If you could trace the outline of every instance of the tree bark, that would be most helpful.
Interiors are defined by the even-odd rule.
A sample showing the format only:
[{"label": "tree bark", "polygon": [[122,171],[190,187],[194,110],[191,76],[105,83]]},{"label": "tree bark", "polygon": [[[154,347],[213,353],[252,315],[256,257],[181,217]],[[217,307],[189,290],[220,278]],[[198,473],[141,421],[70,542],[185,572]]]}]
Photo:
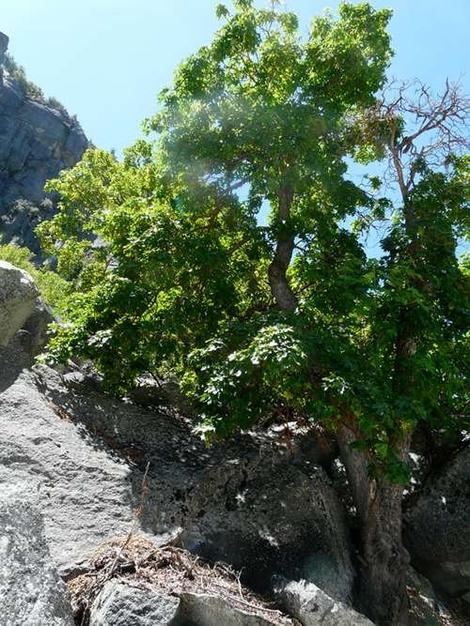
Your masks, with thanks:
[{"label": "tree bark", "polygon": [[[286,311],[294,311],[297,306],[297,299],[289,284],[286,274],[291,261],[294,248],[294,235],[290,234],[283,234],[282,230],[277,241],[274,257],[268,269],[268,276],[271,292],[279,309]],[[283,186],[278,193],[279,203],[279,218],[284,225],[288,222],[290,215],[290,210],[293,199],[293,189],[289,186]]]},{"label": "tree bark", "polygon": [[381,626],[408,625],[408,601],[406,589],[406,576],[409,563],[409,556],[402,542],[402,500],[403,488],[385,481],[375,486],[373,497],[370,501],[366,519],[362,531],[363,553],[364,565],[360,582],[359,595],[362,607],[372,620]]},{"label": "tree bark", "polygon": [[[355,450],[349,445],[357,438],[351,429],[343,427],[338,436],[341,455],[345,464],[361,529],[360,564],[360,575],[358,589],[358,603],[361,610],[380,626],[406,626],[408,622],[408,600],[406,590],[406,576],[409,563],[409,556],[402,543],[402,506],[403,486],[393,484],[384,478],[374,479],[369,476],[366,455],[361,451]],[[403,448],[404,454],[408,444],[405,442]]]}]

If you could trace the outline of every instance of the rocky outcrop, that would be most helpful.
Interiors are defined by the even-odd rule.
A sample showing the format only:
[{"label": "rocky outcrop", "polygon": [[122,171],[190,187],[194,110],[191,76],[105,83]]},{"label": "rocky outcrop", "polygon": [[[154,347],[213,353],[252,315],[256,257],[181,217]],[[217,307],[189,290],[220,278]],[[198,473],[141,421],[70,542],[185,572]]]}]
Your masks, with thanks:
[{"label": "rocky outcrop", "polygon": [[122,582],[110,581],[105,586],[92,607],[89,626],[128,626],[132,624],[143,626],[184,626],[189,624],[193,626],[274,626],[280,625],[293,626],[293,622],[287,619],[270,619],[235,606],[222,597],[211,594],[184,593],[180,595],[159,592],[128,585]]},{"label": "rocky outcrop", "polygon": [[127,626],[131,624],[139,624],[139,626],[148,626],[173,624],[180,605],[180,599],[176,596],[156,593],[146,589],[140,589],[115,580],[106,583],[103,589],[91,608],[90,626]]},{"label": "rocky outcrop", "polygon": [[104,446],[94,442],[93,437],[78,425],[74,424],[68,414],[52,405],[36,388],[34,376],[27,367],[20,375],[18,369],[30,362],[16,339],[7,347],[0,350],[0,484],[0,490],[36,504],[44,514],[46,535],[54,561],[63,575],[78,566],[105,537],[127,532],[132,524],[132,509],[137,499],[133,499],[132,469],[118,454],[108,453]]},{"label": "rocky outcrop", "polygon": [[329,592],[344,599],[350,594],[353,576],[349,553],[348,534],[340,503],[322,468],[305,459],[292,458],[287,449],[267,437],[251,435],[241,436],[235,441],[208,449],[191,433],[191,426],[172,412],[145,411],[133,405],[114,401],[74,380],[74,390],[68,375],[63,379],[48,368],[35,368],[34,375],[44,398],[69,415],[69,420],[94,439],[94,445],[127,463],[133,499],[138,499],[141,489],[142,473],[147,464],[149,488],[140,520],[141,528],[150,533],[166,533],[180,527],[183,545],[193,552],[211,560],[223,560],[244,571],[245,579],[258,588],[266,587],[273,572],[300,576],[306,573]]},{"label": "rocky outcrop", "polygon": [[6,64],[5,53],[9,39],[0,32],[0,224],[0,235],[7,241],[12,241],[30,248],[35,254],[39,254],[39,244],[33,229],[42,219],[51,217],[55,210],[54,203],[45,197],[44,185],[47,180],[56,176],[63,169],[71,167],[78,161],[89,144],[78,122],[67,114],[55,100],[46,100],[36,92],[32,92],[22,71],[14,72],[10,63]]},{"label": "rocky outcrop", "polygon": [[0,260],[0,345],[6,345],[14,335],[25,323],[28,318],[33,314],[39,297],[39,293],[31,277],[25,272],[17,268],[6,262]]},{"label": "rocky outcrop", "polygon": [[34,507],[19,501],[1,499],[0,504],[0,626],[73,626],[72,614],[64,583],[60,580],[54,567],[45,541],[41,516]]},{"label": "rocky outcrop", "polygon": [[46,537],[55,563],[64,577],[78,570],[98,545],[109,537],[127,533],[131,527],[163,540],[177,532],[183,546],[211,561],[223,560],[244,573],[244,578],[257,588],[267,590],[274,573],[290,577],[308,577],[333,596],[348,599],[353,581],[348,532],[339,500],[323,469],[305,455],[298,458],[268,435],[247,434],[232,442],[207,449],[192,432],[191,425],[169,408],[151,411],[107,397],[93,388],[74,370],[62,374],[44,365],[32,367],[32,345],[39,345],[30,321],[40,307],[30,276],[6,264],[0,278],[4,309],[3,344],[0,348],[0,491],[36,504],[44,516]]},{"label": "rocky outcrop", "polygon": [[8,36],[1,32],[0,33],[0,65],[2,65],[4,61],[5,53],[6,52],[8,48],[9,40]]},{"label": "rocky outcrop", "polygon": [[352,583],[347,530],[334,491],[321,468],[295,464],[286,451],[267,441],[263,442],[247,437],[235,444],[207,450],[178,416],[144,411],[82,388],[72,391],[57,372],[44,366],[16,371],[20,364],[26,362],[16,339],[0,352],[0,488],[38,501],[45,517],[46,531],[52,554],[62,573],[73,571],[106,537],[127,532],[133,523],[133,509],[138,506],[142,491],[143,472],[148,463],[148,488],[138,524],[147,533],[164,535],[181,528],[182,543],[192,551],[214,560],[223,559],[238,568],[245,568],[246,577],[259,586],[266,585],[272,573],[300,573],[306,556],[311,576],[331,592],[347,597]]},{"label": "rocky outcrop", "polygon": [[5,262],[0,260],[0,346],[5,346],[18,331],[23,328],[29,340],[28,352],[33,354],[46,343],[47,336],[47,327],[52,318],[47,306],[41,301],[36,285],[28,273]]},{"label": "rocky outcrop", "polygon": [[415,501],[408,509],[405,516],[405,539],[416,567],[441,590],[453,596],[462,596],[470,591],[470,482],[469,478],[470,456],[470,447],[466,447],[454,457],[436,480],[430,482]]},{"label": "rocky outcrop", "polygon": [[275,581],[275,597],[287,612],[299,620],[303,626],[374,626],[370,620],[343,604],[334,600],[314,584],[303,581],[288,581],[280,578]]}]

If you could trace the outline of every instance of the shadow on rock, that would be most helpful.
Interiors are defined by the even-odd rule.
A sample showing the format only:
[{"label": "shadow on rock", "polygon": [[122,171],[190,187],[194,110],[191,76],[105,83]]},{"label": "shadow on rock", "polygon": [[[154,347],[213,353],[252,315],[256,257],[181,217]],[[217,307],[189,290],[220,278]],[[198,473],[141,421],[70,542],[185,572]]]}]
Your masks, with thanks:
[{"label": "shadow on rock", "polygon": [[233,441],[207,449],[191,431],[190,425],[172,411],[147,411],[129,403],[117,401],[94,390],[75,376],[68,384],[54,370],[41,366],[34,369],[37,386],[58,415],[73,422],[89,448],[104,452],[112,459],[125,464],[128,469],[133,505],[137,508],[142,497],[143,471],[148,466],[144,505],[139,517],[139,529],[152,535],[173,533],[179,528],[183,545],[191,551],[213,561],[223,560],[242,572],[243,579],[259,591],[270,589],[272,574],[309,578],[334,596],[344,600],[349,598],[353,579],[348,534],[341,506],[324,470],[307,458],[296,459],[296,455],[267,435],[242,434]]}]

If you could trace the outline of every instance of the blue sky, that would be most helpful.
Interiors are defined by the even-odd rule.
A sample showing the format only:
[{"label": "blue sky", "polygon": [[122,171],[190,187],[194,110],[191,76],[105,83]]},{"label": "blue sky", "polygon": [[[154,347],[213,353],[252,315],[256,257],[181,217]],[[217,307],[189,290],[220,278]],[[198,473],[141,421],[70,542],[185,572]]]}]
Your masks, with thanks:
[{"label": "blue sky", "polygon": [[[98,146],[119,151],[139,136],[141,120],[156,110],[156,94],[171,81],[172,73],[179,61],[208,41],[218,25],[213,12],[218,0],[1,0],[0,29],[10,36],[10,49],[17,61],[26,68],[28,76],[42,88],[46,95],[58,97],[72,114],[76,114],[89,138]],[[409,79],[418,77],[436,89],[448,78],[461,79],[470,94],[470,0],[372,0],[373,6],[393,8],[394,14],[390,28],[396,53],[391,72],[395,77]],[[307,29],[311,17],[329,6],[334,8],[338,3],[327,0],[286,0],[285,6],[299,15],[303,28]]]}]

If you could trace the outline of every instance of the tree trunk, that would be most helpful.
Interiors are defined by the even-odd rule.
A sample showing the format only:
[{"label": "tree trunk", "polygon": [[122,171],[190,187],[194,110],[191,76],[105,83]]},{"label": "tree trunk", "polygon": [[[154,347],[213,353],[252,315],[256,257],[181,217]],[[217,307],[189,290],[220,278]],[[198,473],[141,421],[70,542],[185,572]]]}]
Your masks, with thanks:
[{"label": "tree trunk", "polygon": [[[268,276],[271,292],[279,309],[286,311],[294,311],[297,306],[297,299],[290,286],[286,276],[287,270],[291,261],[294,248],[294,236],[290,234],[282,234],[282,231],[278,238],[273,259],[268,269]],[[290,216],[290,209],[293,199],[293,191],[289,185],[281,188],[278,194],[279,202],[279,217],[283,224],[287,224]]]},{"label": "tree trunk", "polygon": [[381,626],[405,626],[408,622],[408,600],[406,590],[406,577],[410,558],[402,542],[402,501],[403,487],[384,482],[375,486],[373,496],[370,501],[366,519],[362,529],[362,552],[363,564],[359,588],[359,597],[361,606],[371,619]]},{"label": "tree trunk", "polygon": [[350,445],[356,438],[352,430],[344,427],[338,436],[341,453],[347,472],[361,530],[360,563],[360,578],[358,588],[358,598],[359,608],[379,626],[406,626],[408,622],[408,602],[406,590],[406,577],[409,561],[409,556],[402,542],[402,503],[403,487],[391,483],[386,479],[374,479],[369,476],[365,453],[353,449]]}]

